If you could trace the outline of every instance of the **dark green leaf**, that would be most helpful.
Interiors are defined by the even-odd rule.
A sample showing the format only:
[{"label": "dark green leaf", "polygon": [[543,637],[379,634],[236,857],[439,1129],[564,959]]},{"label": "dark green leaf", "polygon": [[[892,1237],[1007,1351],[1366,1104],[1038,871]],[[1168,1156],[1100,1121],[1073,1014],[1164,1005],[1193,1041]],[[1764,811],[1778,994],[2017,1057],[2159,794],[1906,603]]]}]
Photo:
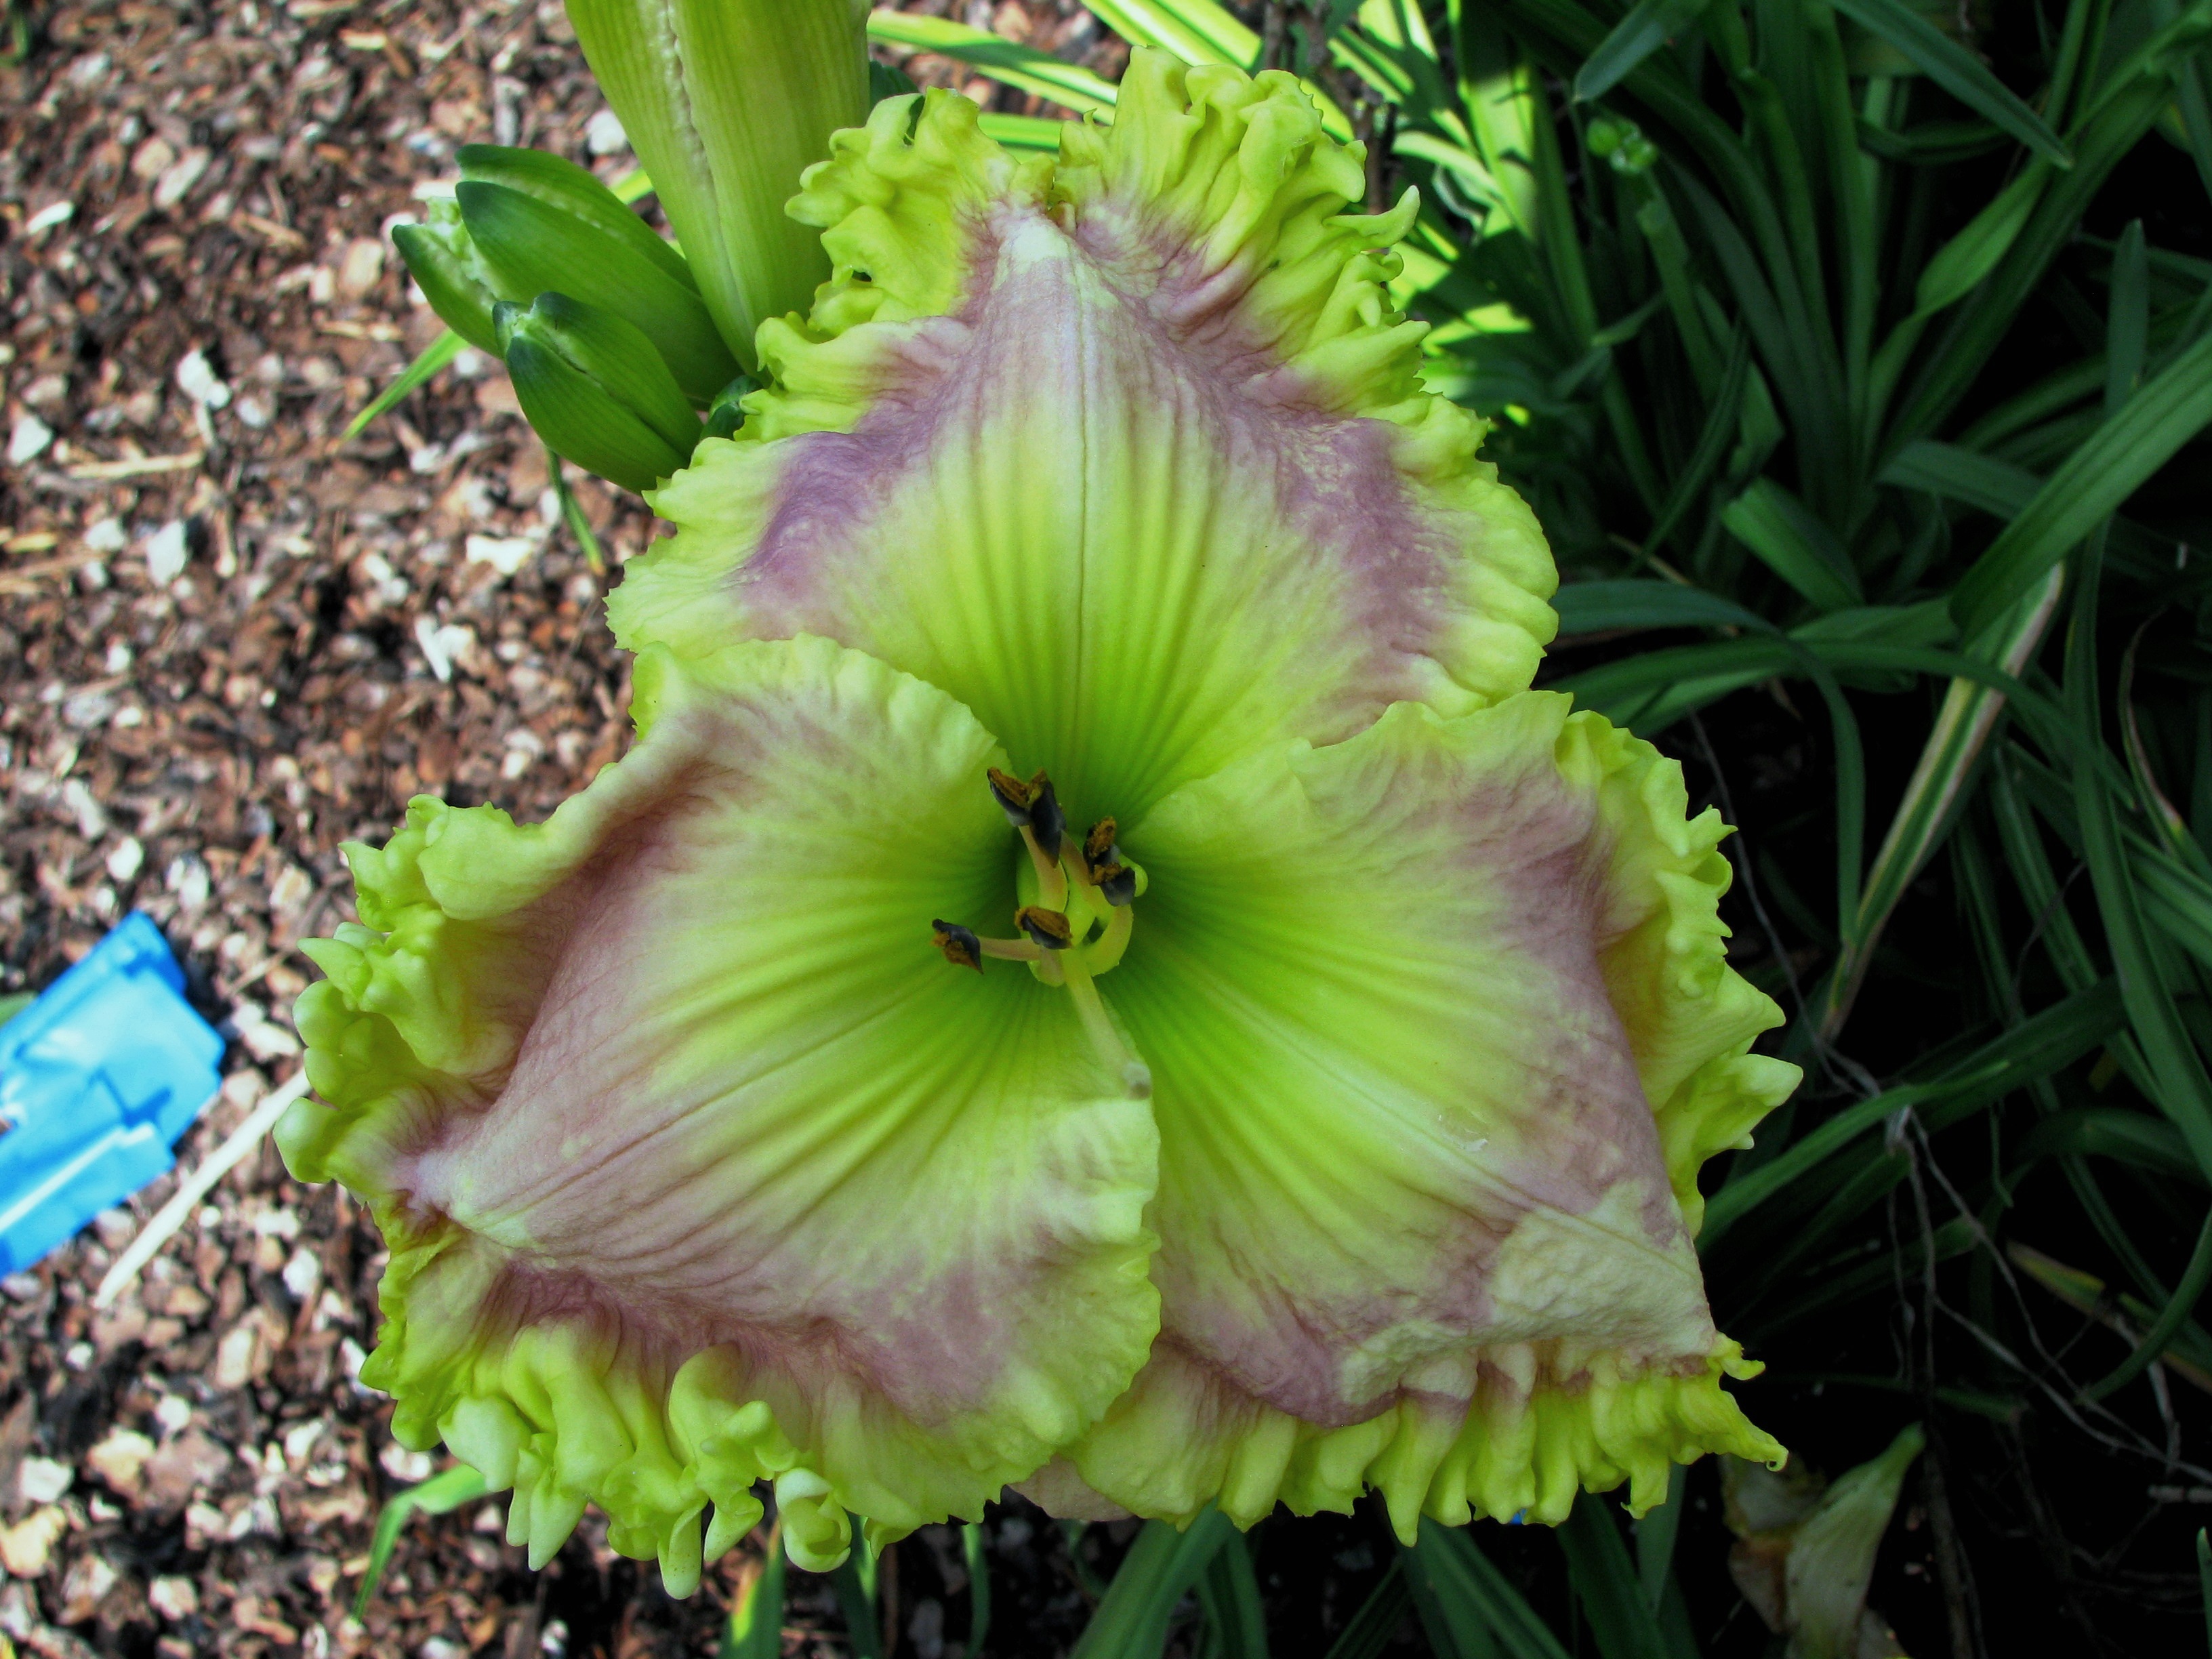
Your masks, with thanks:
[{"label": "dark green leaf", "polygon": [[1589,102],[1601,98],[1644,59],[1690,25],[1703,13],[1707,0],[1638,0],[1584,64],[1574,80],[1573,95],[1578,101]]},{"label": "dark green leaf", "polygon": [[1822,611],[1859,605],[1864,600],[1856,575],[1832,532],[1792,495],[1771,478],[1761,477],[1723,511],[1723,521],[1730,532],[1794,589]]},{"label": "dark green leaf", "polygon": [[2042,118],[2005,85],[1978,59],[1945,34],[1904,0],[1833,0],[1837,9],[1886,41],[1945,90],[2057,166],[2071,166],[2072,155]]},{"label": "dark green leaf", "polygon": [[1723,626],[1772,633],[1772,626],[1758,615],[1729,600],[1693,587],[1656,580],[1607,580],[1572,583],[1560,588],[1553,601],[1563,634],[1572,635],[1615,630]]},{"label": "dark green leaf", "polygon": [[1248,1544],[1242,1535],[1232,1537],[1216,1552],[1196,1585],[1204,1630],[1206,1659],[1269,1659],[1265,1614]]},{"label": "dark green leaf", "polygon": [[1073,1651],[1070,1659],[1158,1659],[1165,1644],[1170,1621],[1177,1601],[1194,1587],[1216,1553],[1238,1536],[1231,1522],[1210,1507],[1183,1533],[1158,1520],[1146,1523]]},{"label": "dark green leaf", "polygon": [[[1572,1514],[1559,1529],[1559,1541],[1566,1555],[1574,1593],[1603,1659],[1674,1659],[1644,1594],[1641,1579],[1613,1517],[1612,1500],[1585,1492],[1577,1497]],[[1680,1659],[1697,1659],[1694,1651]]]},{"label": "dark green leaf", "polygon": [[[697,282],[679,250],[653,232],[616,193],[584,168],[561,156],[534,149],[471,143],[459,149],[455,157],[463,179],[513,189],[582,222],[613,244],[638,253],[673,280],[696,293]],[[535,296],[502,295],[507,299]]]},{"label": "dark green leaf", "polygon": [[1510,1659],[1568,1659],[1565,1650],[1521,1594],[1482,1552],[1467,1528],[1449,1528],[1424,1517],[1415,1547],[1401,1553],[1401,1560],[1415,1580],[1417,1604],[1433,1607],[1441,1627],[1430,1632],[1435,1646],[1464,1659],[1485,1659],[1495,1653]]},{"label": "dark green leaf", "polygon": [[1413,1601],[1403,1562],[1395,1559],[1328,1650],[1325,1659],[1377,1659],[1392,1639]]},{"label": "dark green leaf", "polygon": [[2042,488],[1970,570],[1954,594],[1953,607],[1965,636],[1971,640],[2022,597],[2102,520],[2118,509],[2139,486],[2212,421],[2212,335],[2185,350],[2140,389],[2046,480]]},{"label": "dark green leaf", "polygon": [[970,1604],[969,1633],[965,1644],[965,1653],[971,1659],[979,1659],[987,1650],[986,1643],[990,1626],[992,1609],[988,1539],[981,1523],[969,1522],[962,1526],[963,1559],[968,1574]]}]

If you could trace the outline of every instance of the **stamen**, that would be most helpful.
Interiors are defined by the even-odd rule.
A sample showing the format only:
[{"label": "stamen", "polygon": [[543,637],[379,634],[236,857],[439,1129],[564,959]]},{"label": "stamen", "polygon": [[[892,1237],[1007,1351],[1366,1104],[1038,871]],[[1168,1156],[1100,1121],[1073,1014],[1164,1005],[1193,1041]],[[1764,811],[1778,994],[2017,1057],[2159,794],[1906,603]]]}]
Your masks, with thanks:
[{"label": "stamen", "polygon": [[1031,799],[1030,809],[1030,821],[1038,845],[1056,866],[1060,857],[1066,830],[1066,816],[1047,774],[1040,769],[1030,781]]},{"label": "stamen", "polygon": [[1094,824],[1087,833],[1083,844],[1083,855],[1085,862],[1095,871],[1117,861],[1117,850],[1115,844],[1117,832],[1116,821],[1109,816]]},{"label": "stamen", "polygon": [[[1121,1038],[1101,999],[1082,952],[1069,952],[1058,959],[1067,989],[1089,1038],[1103,1063],[1120,1078],[1132,1099],[1147,1099],[1152,1092],[1152,1073]],[[1117,912],[1116,920],[1127,913]]]},{"label": "stamen", "polygon": [[1030,809],[1035,792],[1030,785],[998,769],[993,768],[987,770],[987,780],[991,792],[1012,827],[1024,830],[1031,826]]},{"label": "stamen", "polygon": [[1094,871],[1094,880],[1101,894],[1109,904],[1118,908],[1128,906],[1136,896],[1137,878],[1135,870],[1117,861]]},{"label": "stamen", "polygon": [[1040,842],[1038,831],[1024,824],[1020,832],[1031,858],[1039,882],[1039,896],[1048,907],[1056,908],[1064,906],[1067,900],[1067,878],[1058,859],[1047,854]]},{"label": "stamen", "polygon": [[1016,913],[1015,925],[1045,951],[1065,952],[1073,943],[1073,930],[1068,917],[1063,913],[1037,906],[1024,906]]},{"label": "stamen", "polygon": [[978,972],[982,972],[982,946],[977,936],[971,929],[942,920],[933,920],[933,942],[951,964],[972,968]]}]

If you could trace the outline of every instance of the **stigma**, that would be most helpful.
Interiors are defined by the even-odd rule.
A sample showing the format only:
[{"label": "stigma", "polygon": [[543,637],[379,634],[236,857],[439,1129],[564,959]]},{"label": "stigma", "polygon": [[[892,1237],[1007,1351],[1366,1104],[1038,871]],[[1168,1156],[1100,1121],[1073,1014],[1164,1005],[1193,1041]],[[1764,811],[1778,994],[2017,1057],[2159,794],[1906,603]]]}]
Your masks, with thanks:
[{"label": "stigma", "polygon": [[957,921],[933,920],[933,942],[950,964],[982,972],[987,958],[1024,962],[1041,982],[1068,991],[1091,1043],[1135,1099],[1150,1097],[1151,1073],[1121,1034],[1096,987],[1095,979],[1121,963],[1133,930],[1133,901],[1146,890],[1146,872],[1122,855],[1113,817],[1100,819],[1079,837],[1069,834],[1064,810],[1048,775],[1041,770],[1027,780],[993,768],[985,779],[990,793],[1021,839],[1025,860],[1016,873],[1021,902],[1013,917],[1014,937],[990,937]]}]

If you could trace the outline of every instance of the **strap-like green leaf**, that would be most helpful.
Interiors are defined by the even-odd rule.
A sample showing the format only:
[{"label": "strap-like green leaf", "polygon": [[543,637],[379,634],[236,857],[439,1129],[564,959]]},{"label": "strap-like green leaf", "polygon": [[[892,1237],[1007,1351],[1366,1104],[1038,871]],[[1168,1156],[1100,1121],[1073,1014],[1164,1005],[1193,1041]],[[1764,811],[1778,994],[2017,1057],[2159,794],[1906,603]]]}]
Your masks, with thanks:
[{"label": "strap-like green leaf", "polygon": [[2072,155],[2044,120],[1983,64],[1903,0],[1834,0],[1836,9],[1888,43],[1942,88],[2060,167],[2072,165]]},{"label": "strap-like green leaf", "polygon": [[1558,1529],[1575,1595],[1602,1659],[1698,1659],[1693,1649],[1686,1656],[1671,1652],[1661,1626],[1646,1601],[1640,1577],[1612,1516],[1613,1501],[1591,1492],[1580,1493],[1569,1519]]},{"label": "strap-like green leaf", "polygon": [[732,1603],[716,1659],[781,1659],[784,1617],[786,1565],[779,1523],[770,1533],[761,1568]]},{"label": "strap-like green leaf", "polygon": [[1167,50],[1188,64],[1226,64],[1249,70],[1257,67],[1261,46],[1259,36],[1213,0],[1086,0],[1088,9],[1125,40]]},{"label": "strap-like green leaf", "polygon": [[1325,1659],[1377,1659],[1392,1639],[1412,1601],[1402,1559],[1393,1563],[1330,1646]]},{"label": "strap-like green leaf", "polygon": [[1951,601],[1963,635],[1971,639],[2016,601],[2186,443],[2212,422],[2212,335],[2185,350],[2140,389],[2046,480],[2042,488],[1960,581]]},{"label": "strap-like green leaf", "polygon": [[1209,1508],[1183,1533],[1160,1521],[1148,1522],[1124,1559],[1071,1655],[1071,1659],[1159,1659],[1176,1602],[1195,1585],[1216,1554],[1238,1536],[1233,1525],[1219,1511]]},{"label": "strap-like green leaf", "polygon": [[1511,1659],[1569,1659],[1565,1650],[1521,1594],[1478,1547],[1467,1528],[1448,1528],[1425,1517],[1413,1548],[1401,1553],[1401,1560],[1413,1582],[1416,1600],[1437,1651],[1462,1659],[1480,1659],[1501,1652]]},{"label": "strap-like green leaf", "polygon": [[919,14],[877,10],[870,15],[868,30],[872,40],[936,53],[969,64],[990,78],[1081,112],[1112,110],[1117,96],[1118,88],[1092,72],[1036,49],[951,20]]},{"label": "strap-like green leaf", "polygon": [[1577,101],[1590,102],[1601,99],[1651,53],[1661,48],[1702,15],[1709,0],[1638,0],[1590,56],[1574,78],[1573,94]]},{"label": "strap-like green leaf", "polygon": [[1824,611],[1856,605],[1864,602],[1856,575],[1832,532],[1783,487],[1770,478],[1761,477],[1723,511],[1725,526],[1794,589]]}]

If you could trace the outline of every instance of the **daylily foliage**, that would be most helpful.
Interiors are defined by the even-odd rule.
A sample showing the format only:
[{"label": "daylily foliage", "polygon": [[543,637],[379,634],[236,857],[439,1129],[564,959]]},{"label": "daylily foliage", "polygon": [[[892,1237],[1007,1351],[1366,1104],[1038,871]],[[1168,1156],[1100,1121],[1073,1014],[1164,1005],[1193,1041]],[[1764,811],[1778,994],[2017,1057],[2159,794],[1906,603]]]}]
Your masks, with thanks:
[{"label": "daylily foliage", "polygon": [[299,1007],[317,1091],[282,1129],[294,1170],[364,1194],[392,1243],[382,1339],[363,1379],[393,1393],[403,1442],[446,1444],[514,1494],[509,1531],[542,1564],[595,1501],[621,1551],[658,1558],[674,1591],[754,1523],[772,1481],[793,1559],[821,1569],[843,1558],[856,1516],[883,1538],[980,1507],[1012,1484],[1066,1516],[1341,1510],[1374,1487],[1406,1536],[1421,1516],[1564,1517],[1577,1490],[1630,1481],[1635,1508],[1663,1498],[1669,1464],[1714,1449],[1778,1458],[1720,1383],[1753,1370],[1710,1321],[1694,1251],[1698,1169],[1789,1091],[1796,1070],[1748,1051],[1778,1012],[1725,965],[1718,816],[1689,817],[1680,769],[1645,744],[1528,684],[1552,626],[1553,565],[1529,511],[1477,456],[1482,422],[1418,382],[1419,333],[1386,296],[1413,204],[1364,216],[1362,152],[1330,138],[1294,81],[1135,54],[1110,128],[1070,126],[1057,161],[1006,155],[949,94],[888,99],[806,173],[792,215],[820,232],[830,272],[808,313],[762,323],[749,416],[653,496],[679,533],[629,567],[610,613],[637,661],[637,745],[540,827],[420,798],[387,847],[352,848],[362,921],[313,948],[328,976]]}]

